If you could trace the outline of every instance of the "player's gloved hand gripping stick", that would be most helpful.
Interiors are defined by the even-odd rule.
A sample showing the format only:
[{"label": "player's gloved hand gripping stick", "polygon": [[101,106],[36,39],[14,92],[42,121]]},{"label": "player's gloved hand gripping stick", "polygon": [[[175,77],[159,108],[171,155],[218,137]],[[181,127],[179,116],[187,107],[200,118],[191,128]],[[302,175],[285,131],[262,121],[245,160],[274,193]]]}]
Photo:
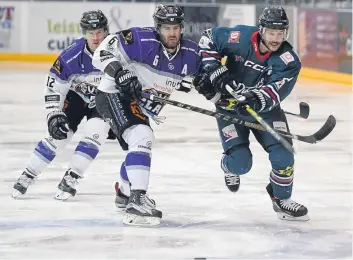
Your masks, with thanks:
[{"label": "player's gloved hand gripping stick", "polygon": [[224,86],[228,92],[229,92],[239,105],[243,106],[248,113],[258,122],[264,127],[266,131],[270,134],[286,148],[286,149],[292,153],[296,153],[292,145],[282,136],[278,133],[261,117],[246,103],[246,99],[245,96],[239,95],[233,90],[233,88],[228,85]]}]

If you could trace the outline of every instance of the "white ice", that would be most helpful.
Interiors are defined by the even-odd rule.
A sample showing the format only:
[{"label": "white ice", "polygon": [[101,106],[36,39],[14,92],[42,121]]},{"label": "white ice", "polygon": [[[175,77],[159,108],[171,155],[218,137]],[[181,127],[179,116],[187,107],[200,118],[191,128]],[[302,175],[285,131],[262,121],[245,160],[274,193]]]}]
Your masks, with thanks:
[{"label": "white ice", "polygon": [[[168,117],[164,125],[154,126],[157,142],[153,155],[152,170],[149,193],[156,201],[159,209],[163,211],[163,218],[160,226],[156,228],[126,227],[122,225],[122,214],[116,211],[114,203],[114,186],[124,154],[116,141],[109,141],[86,173],[79,187],[78,195],[66,203],[53,200],[53,196],[67,166],[71,155],[82,134],[82,126],[65,153],[61,154],[41,175],[34,186],[30,187],[26,198],[15,200],[10,197],[13,184],[21,173],[35,145],[44,135],[46,127],[43,94],[44,72],[0,71],[0,98],[0,259],[193,259],[198,256],[213,259],[337,259],[352,258],[352,142],[351,115],[352,93],[331,93],[321,90],[322,85],[317,83],[299,83],[292,95],[283,105],[286,110],[298,112],[298,102],[303,101],[310,103],[311,112],[308,121],[288,116],[292,132],[299,134],[310,134],[317,130],[330,113],[337,117],[337,126],[333,133],[319,144],[296,143],[295,185],[292,198],[308,207],[311,220],[307,222],[286,222],[277,219],[266,191],[270,169],[267,155],[253,139],[251,147],[254,157],[254,164],[251,172],[242,177],[240,191],[235,194],[230,193],[225,186],[222,172],[219,166],[222,152],[214,119],[178,108],[166,106],[163,114]],[[213,108],[210,104],[195,93],[189,94],[175,93],[174,99],[206,108]]]}]

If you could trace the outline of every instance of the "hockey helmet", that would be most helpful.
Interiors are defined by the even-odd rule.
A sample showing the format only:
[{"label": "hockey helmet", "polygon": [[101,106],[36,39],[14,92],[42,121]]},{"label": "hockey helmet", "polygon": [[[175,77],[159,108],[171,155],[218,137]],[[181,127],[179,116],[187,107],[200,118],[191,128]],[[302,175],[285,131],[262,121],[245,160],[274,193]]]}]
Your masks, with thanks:
[{"label": "hockey helmet", "polygon": [[172,4],[159,4],[156,8],[154,13],[153,16],[155,27],[158,30],[161,24],[180,24],[182,29],[184,25],[184,13],[182,9],[178,5]]},{"label": "hockey helmet", "polygon": [[284,9],[280,6],[273,6],[269,7],[266,7],[263,11],[259,18],[259,28],[260,34],[263,34],[265,28],[282,30],[286,30],[286,32],[285,41],[288,37],[288,35],[289,21],[287,15]]},{"label": "hockey helmet", "polygon": [[91,11],[85,12],[83,13],[80,21],[80,25],[83,33],[85,33],[85,31],[90,30],[101,29],[101,28],[105,29],[106,32],[108,32],[108,21],[106,17],[101,10],[97,10],[99,11]]}]

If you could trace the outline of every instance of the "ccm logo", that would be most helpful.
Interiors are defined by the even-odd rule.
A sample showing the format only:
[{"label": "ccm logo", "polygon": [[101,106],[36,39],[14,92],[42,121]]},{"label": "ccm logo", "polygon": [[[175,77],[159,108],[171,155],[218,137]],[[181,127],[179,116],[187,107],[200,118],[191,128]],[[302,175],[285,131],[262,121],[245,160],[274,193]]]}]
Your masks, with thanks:
[{"label": "ccm logo", "polygon": [[255,64],[254,62],[247,60],[246,61],[244,64],[245,66],[253,68],[255,70],[262,72],[264,70],[264,66],[258,65],[260,64]]}]

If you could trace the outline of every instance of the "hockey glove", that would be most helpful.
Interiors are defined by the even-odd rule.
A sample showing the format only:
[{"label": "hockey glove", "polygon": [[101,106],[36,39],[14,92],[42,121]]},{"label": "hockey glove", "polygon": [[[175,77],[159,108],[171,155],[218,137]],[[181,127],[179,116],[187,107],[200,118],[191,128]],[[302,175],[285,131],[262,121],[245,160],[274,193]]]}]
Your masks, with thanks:
[{"label": "hockey glove", "polygon": [[141,98],[142,88],[142,86],[134,72],[132,72],[128,70],[120,70],[115,76],[115,81],[117,85],[117,89],[119,89],[125,99],[130,99],[137,100]]},{"label": "hockey glove", "polygon": [[62,140],[67,138],[67,134],[69,130],[69,127],[67,118],[63,111],[54,111],[50,113],[49,113],[47,117],[48,119],[48,129],[49,133],[54,139],[58,140]]},{"label": "hockey glove", "polygon": [[185,76],[180,83],[179,82],[175,88],[177,91],[181,91],[187,93],[188,93],[192,90],[193,86],[193,82],[194,78],[191,76]]},{"label": "hockey glove", "polygon": [[213,99],[216,95],[217,92],[216,91],[214,87],[211,83],[209,79],[209,75],[206,73],[202,73],[204,74],[197,75],[194,79],[193,84],[198,93],[201,94],[206,97],[207,100],[209,100]]},{"label": "hockey glove", "polygon": [[218,92],[223,95],[229,95],[229,92],[227,91],[225,86],[228,85],[231,87],[239,94],[245,89],[245,85],[243,84],[238,84],[233,80],[232,79],[227,67],[225,66],[221,66],[211,72],[209,78],[210,76],[210,81],[216,90]]},{"label": "hockey glove", "polygon": [[254,111],[259,112],[263,110],[265,106],[266,105],[264,96],[263,95],[259,90],[255,89],[251,90],[242,92],[241,96],[244,96],[246,101],[240,102],[240,105],[248,104]]},{"label": "hockey glove", "polygon": [[255,112],[260,112],[263,108],[262,109],[262,104],[263,104],[261,100],[265,101],[261,93],[257,90],[252,90],[244,92],[239,96],[245,97],[245,100],[237,102],[234,98],[220,100],[216,103],[218,107],[229,111],[233,111],[243,116],[249,116],[249,113],[245,110],[245,105],[249,105]]}]

